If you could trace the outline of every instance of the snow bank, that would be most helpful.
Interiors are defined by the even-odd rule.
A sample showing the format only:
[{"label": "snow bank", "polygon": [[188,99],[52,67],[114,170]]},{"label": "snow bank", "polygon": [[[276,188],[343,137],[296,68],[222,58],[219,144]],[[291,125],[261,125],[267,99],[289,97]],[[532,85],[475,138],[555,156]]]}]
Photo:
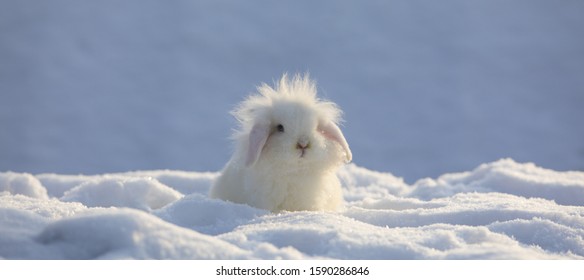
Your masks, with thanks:
[{"label": "snow bank", "polygon": [[75,201],[80,202],[87,206],[94,207],[100,206],[105,207],[113,206],[118,207],[129,207],[144,210],[148,210],[157,209],[177,200],[183,196],[180,193],[162,184],[155,179],[147,177],[148,178],[106,178],[95,181],[84,183],[66,192],[60,200],[70,202]]},{"label": "snow bank", "polygon": [[471,172],[444,175],[435,180],[431,179],[425,179],[415,183],[415,188],[410,195],[426,199],[447,196],[461,192],[499,192],[512,194],[525,197],[538,197],[553,200],[559,204],[572,205],[584,205],[584,172],[558,172],[537,167],[532,163],[519,165],[510,159],[504,159],[490,164],[483,164]]},{"label": "snow bank", "polygon": [[[51,222],[75,216],[85,212],[89,209],[80,203],[68,203],[59,201],[55,199],[43,199],[33,198],[21,195],[11,195],[4,193],[0,195],[0,258],[17,259],[58,259],[58,255],[49,253],[47,249],[37,243],[34,238]],[[58,248],[54,251],[57,251],[65,248]]]},{"label": "snow bank", "polygon": [[338,172],[344,185],[345,207],[341,212],[285,212],[276,214],[252,207],[209,198],[206,193],[217,174],[177,171],[142,171],[91,176],[47,174],[36,175],[11,173],[0,173],[4,181],[23,180],[27,189],[48,189],[51,195],[63,192],[62,196],[39,196],[19,194],[14,191],[3,191],[0,196],[0,257],[12,259],[297,259],[318,258],[353,259],[584,259],[584,204],[580,195],[584,189],[584,172],[560,172],[544,169],[529,163],[521,164],[508,158],[496,162],[484,164],[469,172],[443,175],[436,179],[423,179],[410,186],[391,174],[377,172],[353,165],[346,166]]},{"label": "snow bank", "polygon": [[30,174],[25,173],[21,174],[10,172],[6,173],[0,173],[0,192],[7,192],[11,194],[20,194],[28,196],[37,198],[44,199],[48,198],[47,190],[43,187],[39,180]]},{"label": "snow bank", "polygon": [[507,258],[560,258],[564,256],[550,253],[533,246],[525,246],[505,235],[492,232],[484,227],[476,227],[441,224],[419,227],[399,227],[395,228],[381,227],[357,221],[341,215],[320,213],[288,213],[277,216],[266,216],[260,220],[238,228],[232,232],[221,236],[227,240],[244,248],[251,248],[264,244],[270,244],[282,248],[293,248],[309,257],[321,257],[339,259],[436,259],[459,258]]},{"label": "snow bank", "polygon": [[35,239],[41,246],[50,250],[55,250],[58,258],[75,259],[107,259],[144,258],[165,259],[169,258],[178,259],[210,259],[241,258],[247,256],[244,251],[230,244],[211,237],[164,222],[150,215],[139,211],[127,209],[113,209],[92,212],[92,213],[58,221],[47,226]]},{"label": "snow bank", "polygon": [[215,199],[211,199],[199,194],[192,194],[166,207],[154,212],[154,214],[165,220],[177,225],[195,230],[207,234],[217,234],[231,231],[238,226],[244,224],[257,217],[268,214],[268,211],[257,209],[247,205],[235,204]]}]

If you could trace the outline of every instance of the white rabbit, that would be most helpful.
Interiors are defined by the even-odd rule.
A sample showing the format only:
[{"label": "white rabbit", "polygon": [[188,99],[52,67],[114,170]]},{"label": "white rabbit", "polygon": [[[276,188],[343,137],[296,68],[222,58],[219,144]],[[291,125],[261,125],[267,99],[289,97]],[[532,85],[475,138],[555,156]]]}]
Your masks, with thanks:
[{"label": "white rabbit", "polygon": [[306,76],[297,75],[290,80],[285,74],[275,88],[262,84],[258,89],[259,94],[250,96],[237,107],[232,113],[242,126],[233,136],[237,144],[234,154],[216,181],[210,192],[210,197],[248,205],[276,212],[280,211],[321,210],[333,211],[338,209],[343,202],[340,183],[335,173],[339,165],[352,161],[352,155],[347,142],[338,125],[342,111],[333,103],[318,99],[316,95],[316,85]]}]

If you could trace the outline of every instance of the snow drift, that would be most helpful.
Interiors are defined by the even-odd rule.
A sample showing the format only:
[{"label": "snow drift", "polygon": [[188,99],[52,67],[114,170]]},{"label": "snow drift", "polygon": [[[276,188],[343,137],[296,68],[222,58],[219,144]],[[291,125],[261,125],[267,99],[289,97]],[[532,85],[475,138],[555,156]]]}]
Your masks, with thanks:
[{"label": "snow drift", "polygon": [[346,208],[339,212],[286,212],[275,214],[248,206],[209,198],[206,194],[217,174],[177,171],[146,171],[88,176],[79,175],[0,173],[0,257],[8,259],[305,259],[309,258],[362,259],[584,259],[584,172],[558,172],[541,168],[529,163],[518,163],[508,158],[491,163],[484,164],[469,172],[442,175],[436,179],[422,179],[411,185],[388,173],[380,173],[353,165],[347,165],[339,171],[346,203]]}]

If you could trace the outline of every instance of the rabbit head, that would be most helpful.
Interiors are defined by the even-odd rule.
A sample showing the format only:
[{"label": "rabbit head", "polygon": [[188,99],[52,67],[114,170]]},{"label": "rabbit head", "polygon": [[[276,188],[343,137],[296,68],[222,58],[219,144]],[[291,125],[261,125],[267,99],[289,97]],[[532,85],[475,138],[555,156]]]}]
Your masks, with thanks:
[{"label": "rabbit head", "polygon": [[257,88],[260,95],[253,95],[243,102],[231,113],[241,122],[241,127],[235,136],[240,144],[239,149],[240,157],[247,168],[256,165],[266,165],[278,170],[292,170],[296,168],[315,169],[329,168],[352,160],[352,154],[343,134],[338,126],[341,114],[341,110],[332,102],[324,101],[317,98],[315,83],[310,80],[308,75],[302,76],[298,75],[290,80],[285,74],[275,88],[264,84]]}]

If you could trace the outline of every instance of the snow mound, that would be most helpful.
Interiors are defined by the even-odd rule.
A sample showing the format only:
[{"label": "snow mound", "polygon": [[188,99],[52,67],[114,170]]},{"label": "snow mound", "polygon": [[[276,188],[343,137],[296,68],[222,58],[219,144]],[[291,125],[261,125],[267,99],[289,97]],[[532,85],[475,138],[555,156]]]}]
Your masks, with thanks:
[{"label": "snow mound", "polygon": [[199,194],[192,194],[166,207],[154,212],[154,214],[167,221],[180,226],[193,229],[200,232],[210,234],[217,234],[227,232],[232,230],[238,226],[247,222],[255,218],[269,213],[268,211],[254,208],[250,206],[232,203],[215,199],[211,199]]},{"label": "snow mound", "polygon": [[181,198],[182,194],[162,184],[155,179],[151,178],[105,178],[100,180],[87,182],[80,185],[66,192],[60,200],[70,202],[76,201],[91,207],[107,207],[111,206],[118,207],[129,207],[144,210],[158,209]]},{"label": "snow mound", "polygon": [[51,251],[56,249],[59,258],[72,259],[124,259],[128,258],[141,259],[145,258],[152,259],[209,259],[242,258],[246,256],[246,252],[226,242],[163,222],[155,217],[136,210],[124,209],[100,211],[63,220],[53,223],[46,227],[35,240]]},{"label": "snow mound", "polygon": [[42,217],[52,219],[59,219],[76,215],[88,209],[88,207],[80,203],[74,202],[75,203],[64,202],[54,199],[41,199],[33,198],[21,195],[16,195],[0,194],[0,205],[2,209],[13,209],[33,213]]},{"label": "snow mound", "polygon": [[48,198],[47,190],[43,186],[38,179],[30,174],[24,173],[20,174],[18,173],[8,172],[6,173],[0,173],[0,192],[7,192],[11,194],[20,194],[31,197],[37,198],[44,199]]},{"label": "snow mound", "polygon": [[97,179],[97,176],[72,175],[52,174],[40,174],[35,176],[42,184],[47,190],[49,197],[59,198],[63,196],[65,192],[81,184],[89,181],[93,179]]},{"label": "snow mound", "polygon": [[276,216],[267,216],[255,222],[241,227],[230,233],[226,234],[222,237],[233,243],[246,248],[251,248],[264,244],[271,244],[281,248],[293,248],[310,257],[321,257],[339,259],[416,259],[481,258],[561,258],[561,256],[548,253],[539,248],[532,246],[525,246],[505,235],[492,232],[487,228],[441,224],[421,227],[399,227],[393,228],[376,226],[358,221],[341,215],[321,213],[288,213]]},{"label": "snow mound", "polygon": [[504,159],[494,163],[483,164],[471,172],[444,175],[435,180],[431,179],[423,179],[415,184],[415,188],[410,195],[424,199],[448,196],[461,192],[501,192],[526,197],[536,197],[549,199],[565,205],[584,205],[584,172],[558,172],[537,167],[533,163],[519,164],[510,159]]},{"label": "snow mound", "polygon": [[3,180],[19,178],[30,186],[42,187],[41,182],[46,185],[51,197],[19,194],[7,191],[0,193],[0,258],[19,259],[332,259],[584,259],[584,202],[581,195],[584,188],[583,172],[559,172],[538,167],[530,163],[517,163],[509,158],[484,164],[472,171],[443,175],[436,179],[425,178],[411,185],[390,174],[377,172],[353,165],[347,165],[339,171],[346,203],[344,209],[338,212],[290,212],[274,213],[244,205],[208,198],[207,193],[218,173],[204,173],[161,170],[97,175],[93,176],[45,174],[35,176],[28,174],[1,173]]}]

